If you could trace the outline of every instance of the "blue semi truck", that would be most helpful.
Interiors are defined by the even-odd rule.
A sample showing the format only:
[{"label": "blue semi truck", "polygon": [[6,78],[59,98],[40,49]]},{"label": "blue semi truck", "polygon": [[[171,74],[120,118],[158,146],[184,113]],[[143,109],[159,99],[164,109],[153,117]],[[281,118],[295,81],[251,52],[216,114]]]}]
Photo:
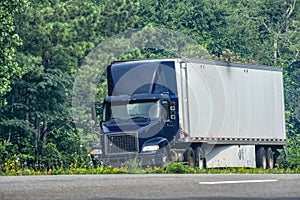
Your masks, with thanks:
[{"label": "blue semi truck", "polygon": [[273,168],[280,151],[286,154],[286,145],[282,73],[280,69],[272,67],[219,62],[208,60],[180,58],[176,59],[162,59],[116,62],[107,67],[108,95],[103,102],[103,113],[101,123],[100,145],[95,145],[91,152],[94,163],[101,163],[113,166],[123,166],[134,160],[143,166],[156,166],[165,167],[171,161],[183,162],[193,167],[251,167]]}]

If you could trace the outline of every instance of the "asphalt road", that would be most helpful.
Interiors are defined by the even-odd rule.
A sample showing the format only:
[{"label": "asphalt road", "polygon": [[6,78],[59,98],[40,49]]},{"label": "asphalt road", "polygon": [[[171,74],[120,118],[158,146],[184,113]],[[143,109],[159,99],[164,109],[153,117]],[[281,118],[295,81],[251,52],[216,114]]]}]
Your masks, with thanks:
[{"label": "asphalt road", "polygon": [[0,199],[29,199],[86,199],[95,200],[110,199],[114,200],[125,199],[172,199],[177,200],[186,199],[199,200],[214,199],[224,200],[231,199],[236,200],[240,199],[255,200],[253,199],[294,200],[300,200],[300,174],[296,175],[235,175],[237,174],[217,175],[211,174],[183,175],[171,174],[173,175],[152,174],[148,175],[70,175],[48,176],[38,176],[0,177]]}]

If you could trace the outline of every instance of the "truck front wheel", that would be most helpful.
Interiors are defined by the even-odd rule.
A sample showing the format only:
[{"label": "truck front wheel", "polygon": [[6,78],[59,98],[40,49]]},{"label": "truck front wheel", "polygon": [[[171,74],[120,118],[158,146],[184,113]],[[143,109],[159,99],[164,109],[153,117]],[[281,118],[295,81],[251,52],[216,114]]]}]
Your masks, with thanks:
[{"label": "truck front wheel", "polygon": [[190,167],[194,168],[195,166],[195,155],[193,149],[190,147],[185,151],[184,156],[184,162],[188,164]]}]

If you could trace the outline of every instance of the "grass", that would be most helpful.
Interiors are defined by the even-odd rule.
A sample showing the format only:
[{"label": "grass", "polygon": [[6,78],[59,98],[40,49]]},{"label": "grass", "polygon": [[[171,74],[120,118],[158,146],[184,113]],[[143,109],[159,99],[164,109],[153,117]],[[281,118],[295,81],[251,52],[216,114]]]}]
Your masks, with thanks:
[{"label": "grass", "polygon": [[101,165],[97,167],[89,166],[85,167],[75,168],[72,164],[68,168],[58,167],[53,167],[47,170],[38,170],[26,167],[22,168],[16,164],[9,163],[5,165],[4,169],[0,169],[0,175],[5,176],[12,176],[35,175],[60,175],[65,174],[69,175],[78,174],[137,174],[300,174],[300,166],[298,166],[293,169],[288,168],[286,169],[278,166],[274,169],[269,169],[265,170],[258,168],[254,169],[250,168],[230,168],[216,169],[218,168],[207,169],[191,168],[183,163],[175,162],[176,163],[171,163],[164,169],[156,167],[152,168],[150,167],[142,168],[137,165],[133,164],[127,167],[113,168],[115,167]]}]

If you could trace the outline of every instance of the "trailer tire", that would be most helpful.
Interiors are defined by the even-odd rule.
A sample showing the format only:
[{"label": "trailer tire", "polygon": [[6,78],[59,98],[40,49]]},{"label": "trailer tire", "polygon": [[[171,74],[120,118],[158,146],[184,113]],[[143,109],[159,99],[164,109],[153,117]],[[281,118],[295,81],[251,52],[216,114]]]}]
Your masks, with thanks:
[{"label": "trailer tire", "polygon": [[273,169],[275,165],[275,162],[274,155],[273,151],[271,147],[268,147],[266,151],[267,166],[269,169]]},{"label": "trailer tire", "polygon": [[257,152],[256,159],[257,159],[256,162],[257,167],[260,168],[266,169],[267,167],[267,161],[266,152],[264,148],[262,147],[260,147]]},{"label": "trailer tire", "polygon": [[195,148],[195,166],[199,168],[200,169],[205,169],[206,167],[206,161],[203,150],[200,146],[199,146]]},{"label": "trailer tire", "polygon": [[195,166],[195,158],[194,149],[193,151],[192,147],[190,147],[185,151],[184,156],[184,162],[188,164],[190,167],[194,168]]}]

